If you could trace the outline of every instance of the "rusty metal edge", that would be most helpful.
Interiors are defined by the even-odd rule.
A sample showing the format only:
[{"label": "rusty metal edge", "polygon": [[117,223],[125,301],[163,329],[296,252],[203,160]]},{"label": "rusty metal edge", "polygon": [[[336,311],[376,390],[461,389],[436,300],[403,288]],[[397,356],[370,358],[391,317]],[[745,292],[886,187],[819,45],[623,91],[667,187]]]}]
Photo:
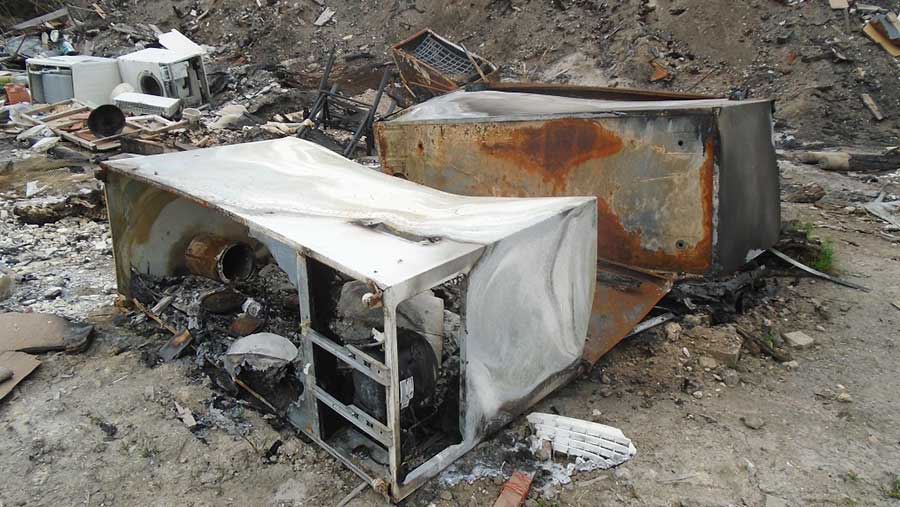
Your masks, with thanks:
[{"label": "rusty metal edge", "polygon": [[479,91],[483,90],[507,92],[542,94],[576,98],[617,100],[650,101],[662,99],[667,100],[691,100],[724,98],[714,96],[675,92],[630,88],[619,88],[573,85],[563,85],[547,83],[501,82],[486,82],[474,86],[470,84],[465,87],[466,90]]}]

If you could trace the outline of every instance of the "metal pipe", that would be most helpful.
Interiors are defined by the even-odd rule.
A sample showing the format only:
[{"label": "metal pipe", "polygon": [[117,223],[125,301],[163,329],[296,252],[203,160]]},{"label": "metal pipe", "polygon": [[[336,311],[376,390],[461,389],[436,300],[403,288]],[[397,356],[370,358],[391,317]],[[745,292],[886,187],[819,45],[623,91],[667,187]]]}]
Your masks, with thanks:
[{"label": "metal pipe", "polygon": [[228,283],[238,282],[250,278],[255,270],[255,256],[252,248],[247,244],[229,239],[207,234],[202,234],[195,237],[188,246],[185,253],[185,261],[187,269],[193,274]]}]

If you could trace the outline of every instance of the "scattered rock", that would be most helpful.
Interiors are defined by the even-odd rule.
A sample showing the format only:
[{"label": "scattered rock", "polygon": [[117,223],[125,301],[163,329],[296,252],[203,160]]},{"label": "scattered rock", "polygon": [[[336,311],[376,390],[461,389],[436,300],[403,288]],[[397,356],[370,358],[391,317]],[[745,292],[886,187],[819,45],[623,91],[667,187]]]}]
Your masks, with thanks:
[{"label": "scattered rock", "polygon": [[683,329],[679,323],[675,322],[668,322],[664,328],[665,334],[668,340],[672,341],[676,341],[680,339],[682,335]]},{"label": "scattered rock", "polygon": [[735,367],[739,361],[741,350],[743,343],[743,339],[728,326],[713,328],[698,326],[690,330],[689,335],[698,341],[696,349],[698,349],[716,361],[729,367]]},{"label": "scattered rock", "polygon": [[51,287],[45,291],[43,295],[44,299],[50,300],[55,299],[61,295],[62,295],[63,289],[60,287]]},{"label": "scattered rock", "polygon": [[453,498],[452,494],[448,491],[445,490],[440,493],[440,498],[445,501],[449,501],[448,502],[453,500]]},{"label": "scattered rock", "polygon": [[836,400],[839,402],[844,403],[850,403],[853,401],[852,397],[849,393],[845,392],[841,392],[836,396]]},{"label": "scattered rock", "polygon": [[552,457],[552,445],[550,441],[546,440],[541,440],[541,447],[534,451],[534,455],[537,460],[542,461],[549,461]]},{"label": "scattered rock", "polygon": [[697,399],[702,399],[704,395],[704,392],[702,391],[696,391],[692,393],[692,396]]},{"label": "scattered rock", "polygon": [[809,183],[801,186],[788,193],[784,199],[786,202],[797,203],[815,203],[822,199],[826,193],[825,189],[820,185],[816,183]]},{"label": "scattered rock", "polygon": [[704,316],[697,314],[690,314],[684,317],[683,322],[687,325],[691,327],[700,326],[704,324],[705,320]]},{"label": "scattered rock", "polygon": [[794,348],[801,349],[808,348],[814,344],[814,339],[801,331],[795,331],[782,334],[785,340],[786,340],[787,344]]},{"label": "scattered rock", "polygon": [[717,369],[718,365],[717,361],[711,357],[705,356],[701,356],[698,361],[701,368],[711,370]]},{"label": "scattered rock", "polygon": [[32,145],[30,149],[31,151],[39,153],[45,153],[59,143],[61,138],[57,137],[46,137],[41,139]]},{"label": "scattered rock", "polygon": [[739,374],[735,369],[727,368],[722,374],[723,382],[729,387],[734,387],[740,384],[740,378]]},{"label": "scattered rock", "polygon": [[15,284],[13,276],[9,274],[4,272],[0,272],[0,302],[10,297],[14,291],[15,287]]},{"label": "scattered rock", "polygon": [[800,365],[798,361],[794,360],[793,360],[783,363],[783,367],[784,366],[790,370],[795,370],[799,369]]},{"label": "scattered rock", "polygon": [[786,500],[776,497],[770,495],[766,495],[766,500],[765,507],[788,507],[788,504]]},{"label": "scattered rock", "polygon": [[755,430],[761,429],[765,425],[765,421],[761,418],[756,416],[749,416],[745,417],[741,417],[740,420],[746,427]]}]

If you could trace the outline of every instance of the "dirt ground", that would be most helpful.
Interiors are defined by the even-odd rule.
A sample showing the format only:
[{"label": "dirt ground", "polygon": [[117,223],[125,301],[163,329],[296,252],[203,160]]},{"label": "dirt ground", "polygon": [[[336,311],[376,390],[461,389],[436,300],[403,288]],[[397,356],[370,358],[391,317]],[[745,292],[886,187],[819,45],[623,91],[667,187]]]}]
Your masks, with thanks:
[{"label": "dirt ground", "polygon": [[[776,291],[750,313],[756,319],[768,319],[778,331],[803,330],[815,339],[815,347],[793,353],[798,364],[790,367],[745,352],[736,368],[741,383],[731,388],[716,379],[724,367],[705,372],[698,364],[705,344],[690,336],[692,318],[683,319],[684,335],[671,339],[659,328],[628,339],[613,350],[590,373],[540,403],[535,409],[595,420],[621,428],[639,449],[636,457],[615,470],[576,474],[568,485],[555,485],[538,478],[530,505],[765,506],[768,496],[784,499],[791,505],[899,505],[890,495],[900,468],[900,407],[896,398],[900,388],[898,337],[900,310],[890,305],[900,298],[900,251],[897,243],[877,234],[884,227],[856,207],[881,189],[886,180],[875,182],[782,162],[783,181],[793,184],[817,181],[829,192],[818,205],[783,203],[784,219],[800,219],[833,244],[839,274],[873,289],[869,294],[814,279],[776,278]],[[28,253],[46,249],[57,235],[51,230],[24,249],[1,243],[4,263],[39,274],[18,286],[16,295],[0,305],[2,310],[23,310],[23,300],[36,310],[55,311],[76,308],[99,328],[94,345],[82,355],[42,355],[40,368],[0,405],[0,456],[0,499],[4,505],[334,505],[359,482],[348,470],[283,424],[215,390],[189,358],[158,366],[146,364],[144,350],[160,346],[164,335],[135,336],[111,303],[112,264],[109,252],[67,257],[48,270]],[[406,505],[492,505],[503,480],[497,477],[455,482],[453,476],[480,472],[477,465],[497,461],[525,426],[521,419],[411,497]],[[88,183],[86,178],[59,178],[66,168],[35,175],[58,190]],[[177,416],[176,403],[190,410],[206,429],[192,433]],[[22,225],[8,212],[0,224],[3,239],[23,235]],[[27,302],[53,283],[67,287],[58,300]],[[368,490],[349,505],[383,505],[383,500]],[[69,218],[48,227],[75,230],[87,226],[81,218]],[[0,203],[8,211],[22,190],[13,184]],[[80,265],[95,282],[81,286],[75,273]],[[693,383],[687,393],[683,387],[686,378]],[[56,270],[65,280],[50,280]],[[850,401],[837,401],[842,392]]]},{"label": "dirt ground", "polygon": [[[533,408],[619,427],[637,446],[637,456],[614,470],[578,473],[566,485],[540,473],[526,505],[620,505],[682,507],[900,506],[900,307],[900,235],[859,207],[884,191],[900,195],[900,172],[877,175],[840,174],[781,160],[782,188],[818,183],[827,193],[817,204],[782,203],[783,220],[798,220],[834,249],[835,274],[871,288],[867,293],[816,279],[777,275],[767,280],[769,292],[737,322],[776,333],[802,330],[816,340],[811,348],[792,351],[795,362],[779,362],[746,349],[734,369],[740,382],[724,382],[734,371],[708,360],[702,328],[734,331],[699,311],[679,316],[682,334],[656,328],[625,340],[582,377]],[[109,20],[85,16],[88,27],[104,27],[90,39],[95,53],[111,56],[134,49],[134,42],[105,27],[111,21],[178,29],[212,48],[210,70],[230,83],[216,98],[217,107],[267,84],[316,83],[327,48],[338,46],[341,83],[356,94],[376,85],[392,44],[427,25],[503,66],[503,79],[654,88],[727,96],[775,97],[778,147],[880,147],[898,144],[900,137],[900,66],[860,32],[861,18],[854,12],[849,28],[825,0],[716,2],[697,0],[555,1],[523,0],[421,0],[327,1],[338,14],[322,28],[312,24],[323,8],[317,1],[161,0],[153,2],[99,1]],[[137,333],[116,304],[109,224],[76,215],[48,225],[25,225],[12,214],[28,180],[47,187],[41,196],[67,195],[98,185],[88,166],[0,175],[0,267],[12,268],[18,280],[14,295],[0,303],[0,311],[45,311],[91,322],[97,330],[93,345],[82,354],[41,354],[42,365],[0,404],[0,506],[336,505],[360,480],[319,448],[252,401],[223,394],[189,357],[159,366],[149,355],[165,341],[165,333]],[[409,506],[492,505],[518,454],[526,424],[522,417],[406,500]],[[859,100],[860,93],[870,93],[889,115],[877,123]],[[261,116],[300,110],[289,92],[281,102],[258,109]],[[671,81],[647,83],[653,59],[674,73]],[[368,489],[348,505],[385,505],[380,497]],[[0,136],[0,160],[12,153],[12,142]],[[198,424],[189,430],[178,407],[189,410]],[[897,8],[895,0],[869,0],[871,4]],[[345,63],[342,56],[369,53],[368,57]]]}]

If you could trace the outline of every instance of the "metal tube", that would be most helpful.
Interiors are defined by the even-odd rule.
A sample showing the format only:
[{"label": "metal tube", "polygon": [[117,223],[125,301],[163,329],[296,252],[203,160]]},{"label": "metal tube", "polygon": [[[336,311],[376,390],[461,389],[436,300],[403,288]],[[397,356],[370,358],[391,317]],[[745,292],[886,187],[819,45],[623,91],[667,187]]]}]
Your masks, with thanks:
[{"label": "metal tube", "polygon": [[185,253],[185,261],[187,269],[193,274],[228,283],[246,280],[255,272],[255,256],[253,250],[249,245],[233,240],[207,234],[203,234],[195,237],[188,246]]}]

